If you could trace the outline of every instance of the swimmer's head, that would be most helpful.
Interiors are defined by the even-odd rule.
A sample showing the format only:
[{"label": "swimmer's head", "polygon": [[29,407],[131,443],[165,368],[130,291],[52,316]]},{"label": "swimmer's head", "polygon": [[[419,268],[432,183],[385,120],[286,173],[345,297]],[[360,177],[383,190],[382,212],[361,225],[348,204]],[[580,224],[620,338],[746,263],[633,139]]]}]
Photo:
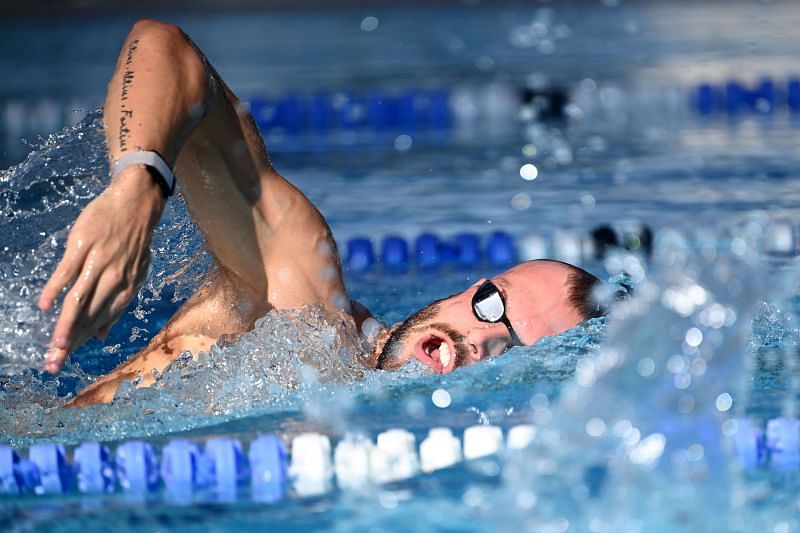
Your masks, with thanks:
[{"label": "swimmer's head", "polygon": [[463,292],[441,299],[416,312],[403,322],[380,334],[370,361],[377,369],[396,370],[414,358],[439,373],[447,373],[458,367],[472,364],[488,356],[500,355],[513,345],[530,345],[543,337],[561,333],[592,317],[602,314],[592,297],[593,288],[599,281],[596,277],[577,267],[556,261],[538,260],[520,264],[488,280],[482,279]]}]

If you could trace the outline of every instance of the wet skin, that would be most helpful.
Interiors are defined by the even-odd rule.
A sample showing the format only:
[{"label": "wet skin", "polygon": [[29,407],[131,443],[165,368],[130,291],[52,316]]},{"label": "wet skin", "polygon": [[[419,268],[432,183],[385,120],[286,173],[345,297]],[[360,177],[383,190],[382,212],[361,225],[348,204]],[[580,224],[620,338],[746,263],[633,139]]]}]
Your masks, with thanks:
[{"label": "wet skin", "polygon": [[[414,358],[439,373],[448,373],[458,367],[473,364],[489,356],[501,356],[512,344],[512,337],[504,323],[488,323],[479,320],[472,311],[472,297],[485,279],[481,279],[465,291],[440,301],[435,306],[437,312],[409,330],[392,348],[394,356],[389,367],[396,368]],[[580,314],[568,301],[568,278],[574,268],[561,262],[540,260],[522,263],[490,279],[504,296],[507,315],[521,342],[526,345],[531,345],[544,336],[551,336],[570,329],[582,321]],[[386,348],[381,345],[400,324],[396,324],[379,339],[378,351]],[[377,364],[377,352],[372,359]]]},{"label": "wet skin", "polygon": [[[248,112],[188,37],[178,27],[151,20],[136,23],[126,40],[109,87],[104,110],[106,141],[113,162],[136,150],[157,150],[175,170],[181,192],[215,262],[201,286],[142,351],[79,393],[70,405],[79,406],[111,400],[122,381],[139,378],[139,386],[152,385],[154,371],[160,372],[181,353],[207,351],[221,336],[233,336],[252,329],[255,321],[270,310],[319,305],[361,328],[370,315],[363,306],[351,305],[344,283],[336,246],[327,223],[315,206],[271,165],[259,132]],[[107,189],[84,209],[71,230],[62,260],[43,290],[38,304],[43,312],[50,311],[62,292],[66,292],[45,362],[47,371],[57,373],[70,353],[94,335],[104,339],[146,277],[150,257],[149,244],[167,200],[145,166],[134,164],[115,176]],[[470,309],[475,286],[441,302],[436,315],[413,327],[399,348],[398,365],[414,357],[440,373],[503,352],[508,346],[508,331],[504,325],[479,322]],[[538,261],[520,265],[492,279],[506,297],[508,315],[522,341],[529,345],[541,337],[566,330],[579,322],[577,313],[566,304],[565,282],[569,267],[561,263]],[[442,365],[442,343],[453,355]]]}]

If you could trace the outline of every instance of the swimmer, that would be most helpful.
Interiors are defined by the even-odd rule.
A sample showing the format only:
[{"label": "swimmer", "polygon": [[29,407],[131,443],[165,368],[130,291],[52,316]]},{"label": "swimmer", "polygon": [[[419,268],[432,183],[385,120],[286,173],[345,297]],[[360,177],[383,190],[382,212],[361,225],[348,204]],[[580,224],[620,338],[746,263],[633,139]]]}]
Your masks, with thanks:
[{"label": "swimmer", "polygon": [[39,309],[49,312],[62,292],[67,290],[45,360],[46,370],[57,374],[68,355],[92,336],[104,339],[144,281],[148,269],[151,239],[174,185],[173,168],[189,210],[203,234],[214,263],[211,274],[143,350],[80,392],[70,403],[75,406],[111,401],[121,382],[140,377],[139,387],[154,383],[153,371],[161,371],[186,349],[195,355],[207,350],[221,338],[249,331],[267,311],[317,305],[354,321],[356,327],[375,342],[368,364],[380,369],[394,370],[414,358],[440,374],[500,354],[513,345],[530,345],[542,337],[560,333],[599,313],[590,296],[597,278],[577,267],[554,261],[528,261],[490,279],[482,279],[463,292],[435,302],[390,329],[379,326],[364,306],[349,300],[335,243],[326,221],[313,204],[271,165],[262,137],[248,112],[189,37],[174,25],[144,19],[136,23],[126,38],[107,92],[103,120],[109,156],[114,164],[110,186],[83,210],[69,233],[63,257],[40,294]]}]

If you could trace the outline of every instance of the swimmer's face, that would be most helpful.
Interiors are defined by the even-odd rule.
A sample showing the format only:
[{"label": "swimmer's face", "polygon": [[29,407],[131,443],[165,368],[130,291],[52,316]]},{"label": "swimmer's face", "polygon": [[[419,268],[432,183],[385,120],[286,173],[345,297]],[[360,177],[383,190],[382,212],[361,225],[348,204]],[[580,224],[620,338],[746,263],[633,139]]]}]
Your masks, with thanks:
[{"label": "swimmer's face", "polygon": [[473,302],[476,292],[483,288],[478,298],[491,294],[492,287],[484,285],[487,280],[482,279],[463,292],[437,301],[415,313],[402,323],[395,325],[378,339],[372,362],[377,368],[395,370],[415,358],[438,373],[447,373],[459,367],[475,363],[486,357],[501,355],[515,343],[515,334],[520,344],[531,345],[542,337],[557,334],[573,327],[583,320],[583,316],[570,301],[570,276],[575,270],[569,265],[553,261],[530,261],[512,268],[488,280],[496,288],[500,298],[492,296],[494,305],[501,301],[510,327],[502,321],[492,323],[480,320],[473,311]]}]

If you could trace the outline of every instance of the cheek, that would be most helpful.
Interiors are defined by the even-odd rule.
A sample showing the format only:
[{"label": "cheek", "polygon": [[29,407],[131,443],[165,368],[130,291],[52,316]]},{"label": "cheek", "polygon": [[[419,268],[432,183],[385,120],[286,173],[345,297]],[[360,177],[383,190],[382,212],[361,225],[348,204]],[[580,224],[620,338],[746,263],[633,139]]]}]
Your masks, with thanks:
[{"label": "cheek", "polygon": [[369,366],[376,367],[379,358],[391,336],[400,325],[401,324],[395,324],[392,328],[383,330],[376,338],[374,347],[371,355],[369,358]]},{"label": "cheek", "polygon": [[539,321],[529,321],[522,324],[516,328],[519,338],[527,345],[531,345],[541,338],[547,335],[545,326]]},{"label": "cheek", "polygon": [[[486,344],[486,348],[489,355],[494,356],[498,356],[503,354],[510,347],[508,342],[505,337],[502,338],[497,338],[489,340]],[[524,341],[523,337],[520,339]]]}]

